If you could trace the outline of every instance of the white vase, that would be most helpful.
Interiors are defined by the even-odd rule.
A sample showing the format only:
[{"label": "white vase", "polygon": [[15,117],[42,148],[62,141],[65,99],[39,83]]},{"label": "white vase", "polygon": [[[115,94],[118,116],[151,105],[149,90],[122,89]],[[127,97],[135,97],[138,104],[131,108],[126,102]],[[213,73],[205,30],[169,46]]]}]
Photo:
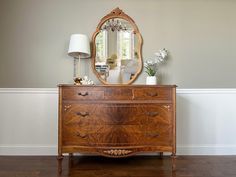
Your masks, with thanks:
[{"label": "white vase", "polygon": [[157,84],[157,80],[156,76],[147,76],[146,79],[146,85],[156,85]]}]

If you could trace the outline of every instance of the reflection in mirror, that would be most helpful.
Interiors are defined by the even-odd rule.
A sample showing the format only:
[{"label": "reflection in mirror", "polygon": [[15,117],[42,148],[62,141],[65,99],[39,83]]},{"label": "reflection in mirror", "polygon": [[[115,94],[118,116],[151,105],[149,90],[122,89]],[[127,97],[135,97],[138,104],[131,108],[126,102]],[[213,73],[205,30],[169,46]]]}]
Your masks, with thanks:
[{"label": "reflection in mirror", "polygon": [[141,34],[137,35],[137,30],[134,25],[130,23],[131,22],[122,18],[114,17],[115,18],[110,18],[102,23],[98,30],[94,39],[95,49],[94,63],[97,76],[103,83],[108,84],[128,84],[132,82],[137,76],[140,72],[142,68],[141,55],[140,49],[141,47]]},{"label": "reflection in mirror", "polygon": [[103,26],[101,30],[96,37],[96,61],[95,66],[96,64],[96,69],[100,76],[103,80],[109,83],[114,84],[120,83],[120,84],[129,82],[138,70],[137,42],[137,38],[132,27],[128,21],[121,19],[116,18],[106,22]]}]

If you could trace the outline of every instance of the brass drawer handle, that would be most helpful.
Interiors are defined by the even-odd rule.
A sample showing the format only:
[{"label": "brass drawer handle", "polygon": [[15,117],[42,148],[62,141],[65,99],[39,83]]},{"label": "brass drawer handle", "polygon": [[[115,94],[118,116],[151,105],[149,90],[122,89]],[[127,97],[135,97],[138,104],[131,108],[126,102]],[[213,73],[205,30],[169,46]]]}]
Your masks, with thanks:
[{"label": "brass drawer handle", "polygon": [[88,94],[88,92],[79,92],[78,95],[83,96],[87,96]]},{"label": "brass drawer handle", "polygon": [[87,112],[77,112],[79,113],[75,113],[79,116],[85,117],[89,115],[89,113]]},{"label": "brass drawer handle", "polygon": [[151,117],[155,117],[156,116],[160,114],[157,112],[147,112],[146,115]]},{"label": "brass drawer handle", "polygon": [[158,96],[158,93],[156,92],[147,92],[147,94],[146,92],[147,96],[154,97]]},{"label": "brass drawer handle", "polygon": [[86,138],[88,136],[86,134],[82,133],[77,133],[77,136],[82,138]]},{"label": "brass drawer handle", "polygon": [[154,137],[152,138],[157,137],[160,135],[157,133],[146,133],[146,136],[150,137]]}]

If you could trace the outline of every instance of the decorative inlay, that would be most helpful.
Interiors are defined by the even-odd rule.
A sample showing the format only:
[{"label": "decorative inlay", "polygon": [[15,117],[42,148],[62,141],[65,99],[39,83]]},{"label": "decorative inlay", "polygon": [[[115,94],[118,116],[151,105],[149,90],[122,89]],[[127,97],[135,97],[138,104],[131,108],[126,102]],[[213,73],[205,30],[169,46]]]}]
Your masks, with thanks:
[{"label": "decorative inlay", "polygon": [[70,107],[71,109],[71,105],[65,105],[64,107],[64,111],[67,111]]},{"label": "decorative inlay", "polygon": [[110,149],[112,150],[107,150],[103,151],[104,153],[115,156],[121,156],[129,154],[133,151],[130,150],[120,149]]},{"label": "decorative inlay", "polygon": [[170,111],[170,105],[164,105],[163,107],[169,111]]}]

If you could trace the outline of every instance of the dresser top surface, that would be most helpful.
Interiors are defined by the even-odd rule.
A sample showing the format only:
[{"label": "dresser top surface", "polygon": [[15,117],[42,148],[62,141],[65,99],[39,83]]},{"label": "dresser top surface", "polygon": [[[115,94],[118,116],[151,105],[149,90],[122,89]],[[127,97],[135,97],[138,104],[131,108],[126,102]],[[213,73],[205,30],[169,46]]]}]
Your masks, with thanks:
[{"label": "dresser top surface", "polygon": [[58,87],[131,87],[135,88],[139,87],[152,88],[158,88],[162,87],[167,88],[174,88],[178,86],[175,85],[143,85],[139,84],[141,85],[136,84],[128,85],[114,85],[116,84],[112,85],[82,85],[66,84],[59,84]]}]

